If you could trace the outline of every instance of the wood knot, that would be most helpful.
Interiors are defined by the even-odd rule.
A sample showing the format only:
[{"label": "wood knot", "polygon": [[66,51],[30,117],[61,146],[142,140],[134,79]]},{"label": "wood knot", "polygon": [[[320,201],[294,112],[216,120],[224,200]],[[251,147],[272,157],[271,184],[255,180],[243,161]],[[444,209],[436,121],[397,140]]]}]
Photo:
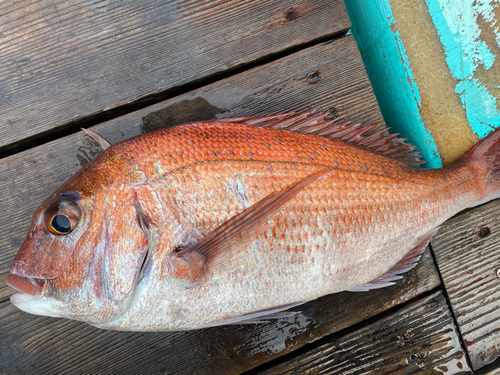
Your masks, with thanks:
[{"label": "wood knot", "polygon": [[287,10],[285,14],[285,17],[287,21],[292,21],[298,18],[299,17],[299,13],[296,8],[292,8],[288,10]]},{"label": "wood knot", "polygon": [[487,227],[483,227],[479,229],[478,236],[480,238],[484,238],[491,234],[491,232],[489,228]]}]

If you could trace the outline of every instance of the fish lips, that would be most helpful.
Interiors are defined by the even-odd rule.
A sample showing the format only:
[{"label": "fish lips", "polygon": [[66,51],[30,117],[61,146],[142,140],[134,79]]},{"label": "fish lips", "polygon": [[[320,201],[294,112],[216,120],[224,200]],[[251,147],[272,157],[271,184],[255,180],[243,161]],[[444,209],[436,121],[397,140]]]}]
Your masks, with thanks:
[{"label": "fish lips", "polygon": [[38,279],[27,277],[21,276],[15,273],[9,272],[6,280],[7,284],[22,293],[25,294],[36,297],[41,295],[47,281],[43,279]]},{"label": "fish lips", "polygon": [[37,279],[20,276],[14,273],[9,273],[7,277],[7,284],[20,292],[15,294],[10,297],[10,299],[12,304],[21,310],[32,314],[53,317],[60,317],[55,308],[53,301],[48,298],[42,298],[41,294],[44,289],[46,281],[42,279]]}]

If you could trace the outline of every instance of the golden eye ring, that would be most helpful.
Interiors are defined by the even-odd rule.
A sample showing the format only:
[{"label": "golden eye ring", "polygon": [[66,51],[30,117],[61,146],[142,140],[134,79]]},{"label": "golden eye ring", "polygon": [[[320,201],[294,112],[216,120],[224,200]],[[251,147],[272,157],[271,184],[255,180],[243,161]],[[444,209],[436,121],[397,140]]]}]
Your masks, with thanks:
[{"label": "golden eye ring", "polygon": [[52,217],[52,218],[49,229],[56,234],[67,234],[72,231],[73,227],[72,229],[71,221],[67,215],[63,214],[57,214]]}]

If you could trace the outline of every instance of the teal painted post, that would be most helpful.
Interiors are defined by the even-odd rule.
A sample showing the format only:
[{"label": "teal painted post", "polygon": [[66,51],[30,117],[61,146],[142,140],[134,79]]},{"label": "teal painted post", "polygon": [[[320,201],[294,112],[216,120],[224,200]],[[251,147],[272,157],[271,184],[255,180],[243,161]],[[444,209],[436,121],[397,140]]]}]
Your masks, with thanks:
[{"label": "teal painted post", "polygon": [[437,147],[432,137],[424,125],[419,111],[420,99],[418,88],[414,81],[410,65],[405,50],[398,33],[391,30],[391,26],[394,22],[389,2],[388,0],[344,0],[352,23],[352,32],[356,39],[383,116],[392,133],[400,133],[418,148],[428,162],[423,167],[437,168],[442,166]]}]

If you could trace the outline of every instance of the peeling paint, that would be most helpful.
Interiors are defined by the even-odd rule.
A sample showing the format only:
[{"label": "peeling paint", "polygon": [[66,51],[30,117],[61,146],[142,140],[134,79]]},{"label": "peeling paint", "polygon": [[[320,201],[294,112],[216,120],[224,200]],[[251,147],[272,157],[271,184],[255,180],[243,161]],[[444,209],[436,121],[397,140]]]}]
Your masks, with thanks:
[{"label": "peeling paint", "polygon": [[500,126],[500,112],[497,107],[497,98],[493,97],[487,89],[476,79],[468,79],[459,82],[456,87],[456,91],[459,95],[463,105],[466,110],[468,121],[474,132],[481,138],[485,137],[496,128]]},{"label": "peeling paint", "polygon": [[[484,41],[480,40],[480,35],[481,31],[476,21],[479,14],[486,16],[484,17],[495,23],[492,13],[494,7],[497,7],[492,3],[479,2],[476,0],[426,0],[432,18],[445,48],[446,58],[449,67],[454,77],[460,80],[471,77],[477,69],[479,65],[483,65],[486,70],[492,67],[495,57]],[[496,35],[500,42],[500,35],[496,27]]]},{"label": "peeling paint", "polygon": [[479,18],[488,24],[495,38],[491,43],[497,42],[496,51],[500,45],[500,26],[495,18],[494,9],[500,5],[500,1],[496,0],[487,1],[467,0],[426,0],[430,14],[437,29],[446,55],[446,61],[451,72],[458,81],[455,92],[459,95],[466,112],[469,123],[472,129],[479,137],[483,138],[496,128],[500,127],[500,111],[497,105],[497,100],[488,90],[484,84],[473,76],[479,68],[488,70],[492,68],[497,58],[480,35],[482,31],[478,23]]}]

